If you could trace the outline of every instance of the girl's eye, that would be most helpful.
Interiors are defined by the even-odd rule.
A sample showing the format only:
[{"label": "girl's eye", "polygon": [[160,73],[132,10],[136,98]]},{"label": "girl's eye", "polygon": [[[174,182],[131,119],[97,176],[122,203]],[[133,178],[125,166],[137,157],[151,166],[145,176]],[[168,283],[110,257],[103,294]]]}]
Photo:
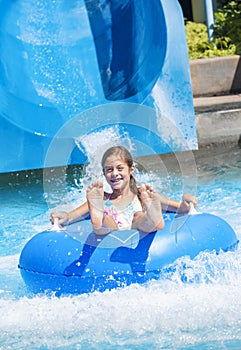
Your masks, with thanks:
[{"label": "girl's eye", "polygon": [[[112,167],[107,167],[103,169],[104,173],[110,173],[115,169]],[[122,171],[125,169],[124,166],[118,166],[116,169],[121,172]]]},{"label": "girl's eye", "polygon": [[104,169],[105,173],[109,173],[112,172],[113,169],[111,168],[106,168]]}]

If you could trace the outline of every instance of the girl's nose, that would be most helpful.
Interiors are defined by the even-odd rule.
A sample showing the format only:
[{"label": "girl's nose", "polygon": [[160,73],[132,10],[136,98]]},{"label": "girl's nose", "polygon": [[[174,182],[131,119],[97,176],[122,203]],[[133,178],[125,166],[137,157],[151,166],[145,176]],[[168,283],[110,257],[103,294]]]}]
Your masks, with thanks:
[{"label": "girl's nose", "polygon": [[117,175],[118,173],[118,169],[114,168],[113,167],[112,175]]}]

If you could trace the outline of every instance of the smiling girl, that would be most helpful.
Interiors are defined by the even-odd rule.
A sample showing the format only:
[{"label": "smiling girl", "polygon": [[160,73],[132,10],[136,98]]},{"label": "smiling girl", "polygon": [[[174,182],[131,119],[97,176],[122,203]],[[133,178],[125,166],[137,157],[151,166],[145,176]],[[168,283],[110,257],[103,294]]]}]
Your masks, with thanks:
[{"label": "smiling girl", "polygon": [[189,194],[183,195],[182,202],[178,202],[167,198],[161,195],[157,192],[148,184],[143,184],[138,188],[133,174],[135,168],[132,156],[128,150],[121,146],[116,146],[108,149],[103,155],[101,165],[102,163],[103,172],[107,182],[111,187],[112,193],[105,192],[102,181],[93,182],[88,188],[86,194],[87,202],[70,212],[52,212],[50,218],[52,224],[57,217],[60,225],[68,225],[74,222],[82,220],[90,213],[94,233],[98,235],[104,235],[114,230],[120,230],[137,229],[146,233],[164,229],[164,223],[162,211],[170,211],[186,213],[190,210],[190,203],[193,203],[196,208],[198,200],[193,196]]}]

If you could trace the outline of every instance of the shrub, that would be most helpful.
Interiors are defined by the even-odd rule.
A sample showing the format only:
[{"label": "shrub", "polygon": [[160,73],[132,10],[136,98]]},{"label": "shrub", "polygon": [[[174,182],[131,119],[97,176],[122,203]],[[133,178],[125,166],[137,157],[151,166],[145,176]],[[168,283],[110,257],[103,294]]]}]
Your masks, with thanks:
[{"label": "shrub", "polygon": [[210,57],[225,56],[232,55],[236,53],[236,47],[228,36],[215,37],[213,41],[209,42],[208,34],[206,25],[201,23],[196,23],[188,21],[185,26],[189,57],[191,59],[206,58]]},{"label": "shrub", "polygon": [[223,9],[219,9],[215,14],[214,37],[221,41],[228,37],[232,43],[236,46],[236,53],[241,55],[241,5],[240,1],[231,1],[224,5]]}]

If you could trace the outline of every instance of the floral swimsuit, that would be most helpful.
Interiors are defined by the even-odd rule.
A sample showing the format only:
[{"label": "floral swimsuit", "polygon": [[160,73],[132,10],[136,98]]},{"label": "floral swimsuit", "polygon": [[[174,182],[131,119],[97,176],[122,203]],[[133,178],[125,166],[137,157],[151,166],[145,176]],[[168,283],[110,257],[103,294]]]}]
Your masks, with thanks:
[{"label": "floral swimsuit", "polygon": [[132,223],[135,212],[142,211],[142,206],[137,196],[133,197],[135,198],[123,209],[122,207],[121,209],[115,206],[110,200],[110,199],[111,194],[104,205],[104,215],[111,215],[115,221],[117,225],[120,230],[130,230],[132,226]]}]

